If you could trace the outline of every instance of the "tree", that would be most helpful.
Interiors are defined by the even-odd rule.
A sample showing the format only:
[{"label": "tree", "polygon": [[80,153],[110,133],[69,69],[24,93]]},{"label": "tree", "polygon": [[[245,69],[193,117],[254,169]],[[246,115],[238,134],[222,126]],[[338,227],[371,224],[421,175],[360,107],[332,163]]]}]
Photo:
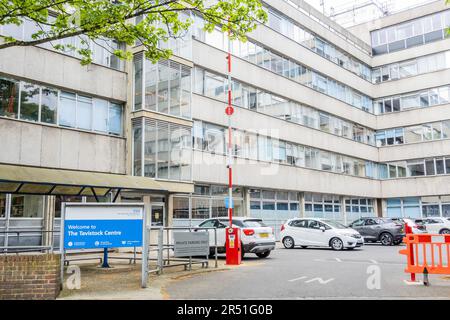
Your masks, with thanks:
[{"label": "tree", "polygon": [[[30,20],[36,25],[36,29],[30,38],[22,39],[4,35],[0,35],[0,49],[17,46],[28,46],[51,43],[54,48],[61,51],[74,50],[82,57],[82,64],[88,64],[92,62],[92,51],[89,45],[89,40],[95,43],[100,43],[102,39],[112,39],[131,46],[138,41],[145,47],[147,58],[154,62],[163,58],[168,58],[171,54],[171,49],[158,49],[158,43],[173,38],[181,37],[194,22],[191,18],[183,19],[179,16],[184,12],[197,14],[205,20],[205,30],[210,32],[218,25],[224,32],[230,30],[232,39],[238,39],[245,40],[245,35],[255,29],[258,23],[267,21],[267,13],[263,10],[260,0],[0,0],[0,25],[14,24],[18,26],[22,25],[25,19]],[[131,59],[132,53],[124,49],[110,47],[106,49],[119,58],[124,59]],[[81,46],[77,48],[69,44],[54,43],[55,41],[72,37],[79,37]],[[137,16],[139,20],[135,23]]]}]

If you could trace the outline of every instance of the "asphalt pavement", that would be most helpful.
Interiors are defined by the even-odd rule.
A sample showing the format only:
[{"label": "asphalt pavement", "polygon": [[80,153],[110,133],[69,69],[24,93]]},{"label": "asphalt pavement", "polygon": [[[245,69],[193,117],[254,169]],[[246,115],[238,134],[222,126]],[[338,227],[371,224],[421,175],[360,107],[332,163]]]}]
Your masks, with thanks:
[{"label": "asphalt pavement", "polygon": [[[361,248],[350,251],[346,250],[337,252],[329,249],[309,248],[305,249],[297,248],[288,250],[279,245],[267,259],[258,259],[254,254],[248,254],[239,267],[224,271],[197,275],[170,283],[165,288],[166,298],[173,299],[352,299],[356,298],[363,299],[450,299],[450,276],[434,275],[429,276],[430,286],[408,284],[404,281],[409,279],[409,275],[404,272],[406,257],[398,252],[403,246],[391,246],[387,247],[376,244],[367,244]],[[418,280],[422,280],[422,275],[417,275]]]}]

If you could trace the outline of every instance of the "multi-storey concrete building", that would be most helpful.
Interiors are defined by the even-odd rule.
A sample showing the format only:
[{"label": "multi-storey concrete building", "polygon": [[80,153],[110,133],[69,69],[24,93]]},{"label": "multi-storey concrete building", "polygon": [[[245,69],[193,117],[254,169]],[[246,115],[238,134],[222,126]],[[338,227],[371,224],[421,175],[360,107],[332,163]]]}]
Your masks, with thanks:
[{"label": "multi-storey concrete building", "polygon": [[[251,33],[247,42],[232,41],[230,48],[233,56],[232,83],[235,112],[232,119],[234,168],[234,214],[262,218],[277,231],[284,220],[297,216],[327,217],[348,223],[362,216],[414,217],[427,216],[450,216],[450,42],[444,30],[450,25],[450,9],[439,1],[346,29],[341,27],[301,1],[264,0],[269,16],[268,22]],[[201,18],[192,16],[195,22],[188,34],[167,44],[175,52],[170,60],[153,64],[144,58],[142,45],[133,47],[134,59],[129,62],[118,61],[100,46],[94,46],[94,64],[81,66],[75,53],[58,53],[48,46],[2,49],[0,53],[0,233],[0,246],[47,245],[53,237],[40,231],[58,229],[61,205],[65,201],[142,201],[151,205],[151,223],[158,225],[186,225],[210,217],[226,215],[225,199],[227,195],[226,144],[226,93],[228,84],[226,70],[227,36],[219,31],[204,33]],[[22,26],[2,26],[0,32],[26,38],[34,28],[28,21]],[[18,237],[12,231],[33,230]]]}]

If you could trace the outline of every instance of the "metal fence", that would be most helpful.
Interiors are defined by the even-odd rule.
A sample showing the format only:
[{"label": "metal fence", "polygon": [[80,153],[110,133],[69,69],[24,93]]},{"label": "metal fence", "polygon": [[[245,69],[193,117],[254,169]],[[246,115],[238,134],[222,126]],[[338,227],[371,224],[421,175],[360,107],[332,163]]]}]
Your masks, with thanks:
[{"label": "metal fence", "polygon": [[[59,245],[55,247],[55,242],[54,240],[55,234],[60,234],[60,230],[12,230],[8,231],[0,231],[0,237],[5,238],[7,235],[10,239],[14,237],[17,243],[21,243],[22,239],[36,234],[41,237],[41,243],[49,243],[46,245],[34,245],[0,246],[0,252],[5,254],[10,253],[17,253],[17,254],[25,252],[42,252],[51,253],[55,251],[59,250]],[[49,235],[50,234],[52,238],[47,240],[49,241],[44,241],[44,235]]]},{"label": "metal fence", "polygon": [[[211,227],[147,227],[144,234],[144,241],[142,253],[142,273],[141,277],[142,281],[141,285],[143,288],[147,288],[148,275],[151,273],[162,274],[165,267],[166,268],[180,266],[184,266],[184,270],[192,270],[192,265],[197,264],[201,264],[202,268],[208,268],[209,266],[210,249],[207,256],[204,258],[189,256],[185,258],[179,258],[171,256],[171,251],[174,251],[174,245],[171,240],[173,237],[173,231],[199,232],[210,232],[207,230],[214,230],[214,252],[215,268],[218,268],[217,235],[217,228]],[[153,269],[149,269],[149,261],[153,261],[156,261],[156,267]],[[151,235],[157,233],[156,243],[151,243]],[[156,258],[151,257],[152,252],[156,252]],[[164,237],[164,232],[167,235]]]}]

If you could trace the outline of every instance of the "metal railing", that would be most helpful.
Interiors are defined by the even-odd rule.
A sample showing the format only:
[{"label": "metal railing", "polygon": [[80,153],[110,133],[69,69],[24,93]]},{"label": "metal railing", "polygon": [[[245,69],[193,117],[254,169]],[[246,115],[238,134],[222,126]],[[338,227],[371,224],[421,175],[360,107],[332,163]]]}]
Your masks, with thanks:
[{"label": "metal railing", "polygon": [[[144,245],[141,259],[137,258],[142,261],[141,277],[142,281],[141,285],[143,288],[147,288],[148,275],[151,273],[155,273],[159,275],[163,273],[164,268],[183,266],[185,270],[192,270],[192,265],[197,264],[201,264],[202,268],[209,268],[209,259],[211,246],[209,246],[208,255],[203,259],[199,259],[192,256],[185,258],[171,257],[170,253],[175,249],[174,244],[170,244],[170,231],[174,231],[176,230],[190,232],[204,231],[209,233],[208,230],[214,230],[214,250],[215,268],[218,268],[218,257],[217,228],[211,227],[147,227],[144,234]],[[153,244],[149,241],[153,231],[158,233],[157,239],[157,243]],[[156,267],[153,269],[149,269],[149,261],[156,261]],[[150,258],[150,252],[156,252],[156,258]],[[164,243],[164,231],[166,231],[166,243]],[[164,253],[166,253],[166,257],[164,259]]]},{"label": "metal railing", "polygon": [[[8,240],[12,238],[9,234],[17,235],[13,236],[19,244],[22,236],[22,240],[27,234],[28,238],[30,235],[35,236],[41,237],[41,242],[45,240],[42,239],[44,234],[51,234],[51,238],[49,241],[49,245],[34,245],[4,246],[0,246],[0,253],[6,254],[7,253],[15,253],[17,254],[25,252],[35,252],[33,251],[46,252],[51,253],[55,251],[54,240],[54,235],[60,233],[60,230],[11,230],[7,231],[0,231],[0,236],[3,235],[4,240],[8,236]],[[59,250],[59,247],[56,249]]]},{"label": "metal railing", "polygon": [[330,19],[324,15],[319,11],[305,1],[303,0],[282,0],[285,2],[295,8],[335,34],[339,36],[369,56],[371,56],[372,52],[371,46],[334,21]]}]

